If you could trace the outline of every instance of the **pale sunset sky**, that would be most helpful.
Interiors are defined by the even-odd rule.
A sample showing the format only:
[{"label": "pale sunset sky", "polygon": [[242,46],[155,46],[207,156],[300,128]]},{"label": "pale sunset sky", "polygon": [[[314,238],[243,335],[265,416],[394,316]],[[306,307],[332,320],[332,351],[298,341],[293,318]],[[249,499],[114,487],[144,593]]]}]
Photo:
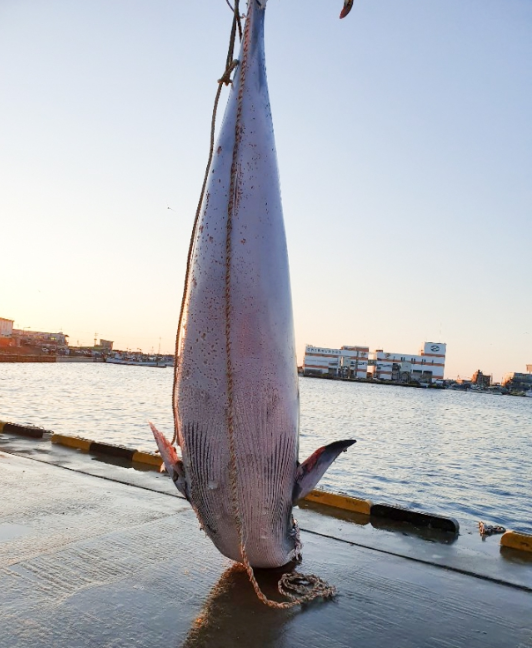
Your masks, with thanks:
[{"label": "pale sunset sky", "polygon": [[[395,352],[416,353],[424,340],[448,343],[446,377],[470,376],[478,367],[498,380],[508,371],[523,371],[532,360],[532,2],[528,0],[357,0],[346,20],[338,20],[343,0],[269,0],[266,25],[266,55],[289,250],[298,358],[301,364],[305,343],[322,346],[363,345]],[[0,239],[1,243],[0,316],[16,320],[16,327],[68,332],[71,343],[92,344],[95,333],[122,348],[173,351],[189,238],[208,153],[209,123],[217,80],[223,71],[232,14],[224,0],[0,0]],[[222,95],[221,118],[228,91]]]}]

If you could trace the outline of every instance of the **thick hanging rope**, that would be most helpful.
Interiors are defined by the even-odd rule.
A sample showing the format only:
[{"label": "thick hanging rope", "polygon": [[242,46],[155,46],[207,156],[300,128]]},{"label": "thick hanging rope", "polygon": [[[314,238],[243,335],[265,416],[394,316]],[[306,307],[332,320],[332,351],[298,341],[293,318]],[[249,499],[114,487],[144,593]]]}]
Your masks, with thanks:
[{"label": "thick hanging rope", "polygon": [[[237,99],[237,108],[235,130],[235,142],[232,160],[227,214],[225,258],[225,322],[226,368],[228,406],[226,412],[226,421],[230,455],[229,472],[232,506],[240,544],[240,550],[242,561],[255,592],[260,601],[269,607],[277,609],[289,609],[320,597],[332,598],[337,590],[315,575],[304,575],[296,572],[283,574],[278,584],[278,592],[290,601],[279,602],[268,599],[259,586],[247,555],[244,532],[239,504],[238,468],[236,454],[234,427],[234,392],[233,369],[231,359],[231,270],[233,213],[235,201],[237,168],[237,162],[242,130],[241,120],[249,44],[249,29],[250,20],[246,20],[243,38],[244,59],[241,63],[239,93]],[[239,63],[233,57],[237,29],[242,40],[242,33],[239,10],[239,0],[235,0],[233,21],[226,63],[226,69],[218,84],[211,123],[210,147],[209,156],[194,222],[188,253],[184,288],[176,340],[173,395],[174,429],[173,445],[178,437],[178,411],[176,399],[176,390],[180,336],[188,283],[195,243],[198,223],[213,155],[216,114],[222,87],[231,83],[231,74]]]},{"label": "thick hanging rope", "polygon": [[241,21],[238,8],[239,0],[236,0],[234,9],[231,7],[234,14],[226,62],[226,67],[222,76],[218,81],[218,86],[215,98],[211,120],[209,155],[205,171],[204,178],[196,211],[188,251],[185,277],[181,304],[176,337],[174,361],[174,369],[172,393],[172,405],[174,420],[174,433],[171,444],[175,444],[178,438],[178,410],[176,398],[180,340],[190,272],[199,218],[203,202],[210,169],[214,152],[216,118],[219,101],[223,85],[228,85],[232,83],[231,75],[240,62],[233,59],[237,29],[241,39],[242,35]]},{"label": "thick hanging rope", "polygon": [[[240,551],[243,563],[258,598],[267,606],[278,609],[288,609],[320,597],[333,597],[336,590],[314,575],[307,576],[295,573],[284,574],[278,585],[279,592],[291,600],[287,602],[277,602],[267,598],[260,588],[247,555],[239,505],[238,470],[236,455],[234,428],[234,393],[233,370],[231,359],[231,310],[231,272],[233,215],[235,200],[238,156],[242,133],[242,109],[248,59],[250,19],[246,21],[243,42],[243,61],[241,62],[239,92],[237,99],[237,106],[235,130],[235,142],[232,161],[227,215],[226,238],[225,312],[226,372],[227,381],[228,403],[226,418],[230,453],[230,481],[233,509],[240,542]],[[236,12],[238,3],[234,2]]]}]

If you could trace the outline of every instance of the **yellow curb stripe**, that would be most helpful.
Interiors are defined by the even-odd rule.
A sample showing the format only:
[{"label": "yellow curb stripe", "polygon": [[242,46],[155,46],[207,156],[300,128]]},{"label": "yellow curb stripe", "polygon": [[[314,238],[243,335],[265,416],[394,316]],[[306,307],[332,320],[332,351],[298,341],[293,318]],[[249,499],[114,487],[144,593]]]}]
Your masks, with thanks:
[{"label": "yellow curb stripe", "polygon": [[316,502],[328,506],[362,514],[369,516],[372,504],[370,500],[364,500],[344,495],[318,490],[312,490],[304,499],[305,501]]},{"label": "yellow curb stripe", "polygon": [[54,433],[51,437],[51,442],[65,446],[84,450],[89,451],[92,441],[77,437],[73,437]]},{"label": "yellow curb stripe", "polygon": [[134,453],[132,459],[133,462],[141,463],[153,466],[159,468],[163,464],[161,457],[157,455],[150,453],[136,450]]},{"label": "yellow curb stripe", "polygon": [[500,543],[502,547],[503,546],[514,549],[525,551],[532,552],[532,535],[511,531],[507,531],[502,535]]}]

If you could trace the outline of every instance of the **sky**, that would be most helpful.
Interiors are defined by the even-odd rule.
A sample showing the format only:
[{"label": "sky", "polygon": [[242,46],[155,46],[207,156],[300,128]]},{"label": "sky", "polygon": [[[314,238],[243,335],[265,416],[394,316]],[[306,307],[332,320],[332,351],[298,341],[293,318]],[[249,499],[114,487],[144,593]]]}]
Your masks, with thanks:
[{"label": "sky", "polygon": [[[478,368],[499,380],[506,371],[523,371],[532,360],[532,5],[531,0],[356,0],[349,17],[339,21],[342,0],[268,0],[266,27],[266,57],[289,252],[298,360],[302,362],[305,344],[324,346],[363,345],[395,352],[416,353],[425,340],[448,343],[446,377],[468,377]],[[189,239],[208,153],[209,124],[217,81],[223,71],[232,16],[225,0],[185,2],[181,0],[0,0],[0,317],[15,319],[15,327],[66,332],[72,344],[93,344],[94,337],[115,340],[115,347],[173,352]]]}]

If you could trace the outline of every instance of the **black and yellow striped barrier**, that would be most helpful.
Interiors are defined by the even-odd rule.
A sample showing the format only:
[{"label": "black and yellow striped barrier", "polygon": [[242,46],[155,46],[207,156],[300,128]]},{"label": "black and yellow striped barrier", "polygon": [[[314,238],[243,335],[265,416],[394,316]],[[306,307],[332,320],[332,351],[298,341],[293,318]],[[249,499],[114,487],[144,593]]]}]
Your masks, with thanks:
[{"label": "black and yellow striped barrier", "polygon": [[162,465],[162,460],[160,456],[154,453],[145,452],[121,446],[117,446],[105,443],[92,441],[82,438],[53,433],[51,437],[52,443],[79,449],[92,454],[101,454],[126,459],[132,462],[147,465],[159,470]]},{"label": "black and yellow striped barrier", "polygon": [[[374,504],[369,500],[357,498],[346,494],[317,490],[312,491],[304,498],[306,502],[317,503],[324,506],[365,515],[369,517],[409,523],[417,527],[427,527],[455,534],[459,534],[459,523],[453,518],[425,513],[387,504]],[[26,426],[0,421],[0,432],[11,433],[33,438],[42,438],[44,433],[49,433],[52,443],[94,454],[101,454],[121,458],[159,470],[163,464],[161,457],[157,454],[90,440],[78,437],[59,434],[36,427]],[[501,546],[522,551],[532,552],[532,534],[507,531],[501,538]]]},{"label": "black and yellow striped barrier", "polygon": [[372,501],[357,498],[343,494],[332,493],[317,489],[310,492],[304,499],[306,501],[317,503],[322,505],[370,516]]},{"label": "black and yellow striped barrier", "polygon": [[36,427],[32,426],[25,426],[8,422],[0,421],[0,432],[11,433],[20,435],[32,438],[42,438],[43,434],[48,431],[41,428]]},{"label": "black and yellow striped barrier", "polygon": [[51,437],[51,442],[57,444],[72,448],[83,450],[88,452],[91,446],[92,441],[79,437],[75,437],[54,433],[53,433]]},{"label": "black and yellow striped barrier", "polygon": [[526,534],[521,532],[507,531],[501,536],[501,546],[522,551],[532,552],[532,534]]},{"label": "black and yellow striped barrier", "polygon": [[402,507],[383,504],[376,504],[371,506],[370,515],[374,517],[386,519],[401,522],[406,522],[414,526],[418,527],[435,529],[455,534],[459,533],[459,522],[453,518],[410,510]]},{"label": "black and yellow striped barrier", "polygon": [[134,463],[144,464],[152,467],[157,470],[161,469],[162,463],[160,456],[156,454],[94,441],[78,437],[60,434],[40,428],[31,426],[24,426],[8,422],[0,421],[0,433],[4,432],[34,438],[42,438],[45,433],[50,434],[50,439],[52,443],[94,454],[100,454],[127,459]]}]

